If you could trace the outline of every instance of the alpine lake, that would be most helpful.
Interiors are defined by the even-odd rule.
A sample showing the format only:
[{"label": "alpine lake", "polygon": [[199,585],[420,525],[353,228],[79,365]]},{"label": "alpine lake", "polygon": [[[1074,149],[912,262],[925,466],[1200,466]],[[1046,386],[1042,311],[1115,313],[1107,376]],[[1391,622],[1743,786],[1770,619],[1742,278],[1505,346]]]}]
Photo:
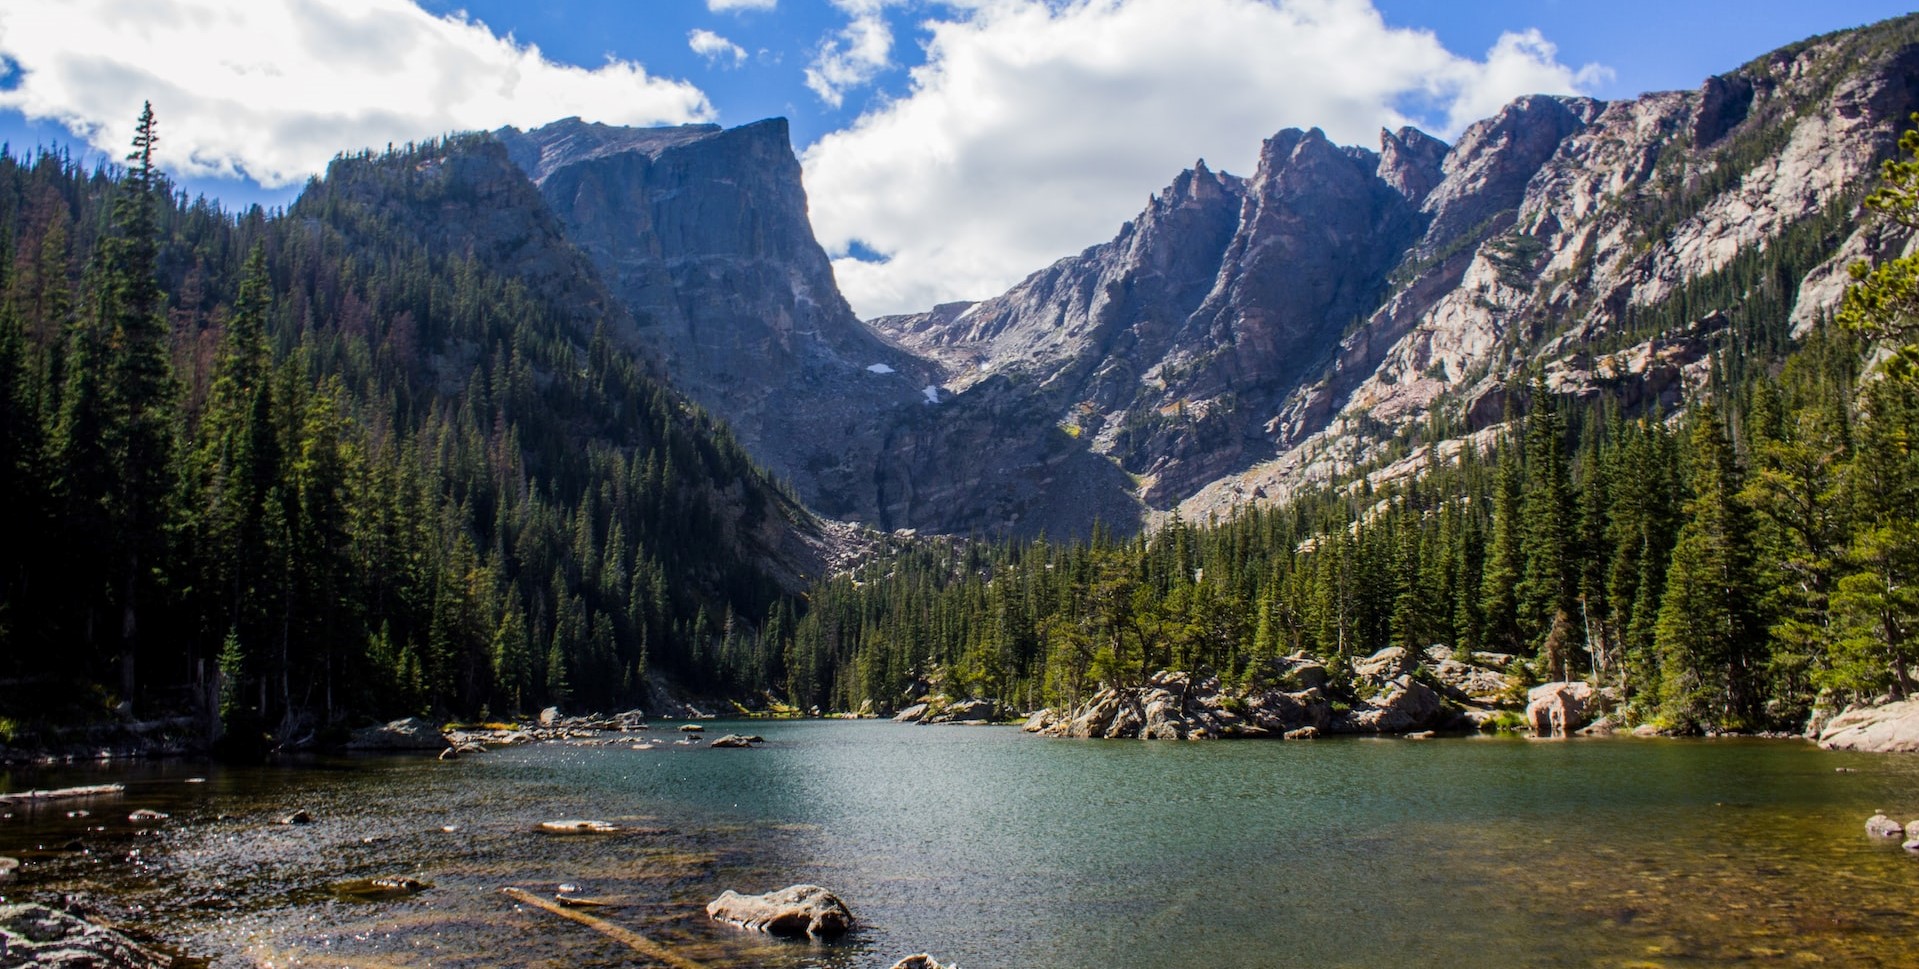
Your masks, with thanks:
[{"label": "alpine lake", "polygon": [[[124,795],[9,807],[0,825],[0,853],[25,862],[0,888],[10,902],[76,896],[107,922],[148,931],[217,966],[468,967],[649,965],[648,959],[612,937],[503,895],[510,885],[550,899],[562,884],[606,904],[586,911],[703,967],[885,967],[917,951],[969,969],[1157,969],[1161,967],[1688,966],[1919,966],[1919,858],[1864,833],[1867,815],[1919,816],[1919,757],[1830,753],[1801,742],[1753,740],[1336,739],[1313,741],[1137,742],[1039,739],[1006,727],[911,726],[868,721],[708,723],[708,738],[733,729],[767,738],[756,750],[685,744],[666,721],[607,746],[525,745],[442,762],[426,755],[308,758],[246,768],[182,762],[71,766],[0,776],[0,791],[124,782]],[[853,934],[831,942],[772,939],[709,920],[703,906],[726,888],[755,894],[796,883],[822,884],[844,898],[860,923]],[[612,821],[614,833],[559,835],[536,830],[540,821],[570,818]],[[429,886],[411,895],[365,894],[354,887],[379,876],[407,876]],[[314,816],[309,825],[275,823],[298,809]],[[141,808],[167,813],[165,821],[129,821]]]}]

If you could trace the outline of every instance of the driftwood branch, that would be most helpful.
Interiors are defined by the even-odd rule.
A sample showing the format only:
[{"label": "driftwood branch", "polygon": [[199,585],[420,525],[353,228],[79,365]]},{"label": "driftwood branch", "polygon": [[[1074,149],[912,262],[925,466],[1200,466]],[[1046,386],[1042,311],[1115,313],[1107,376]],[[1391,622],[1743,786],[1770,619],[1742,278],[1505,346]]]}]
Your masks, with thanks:
[{"label": "driftwood branch", "polygon": [[707,969],[702,964],[677,955],[655,942],[631,930],[577,910],[566,908],[516,887],[504,887],[501,892],[514,900],[543,910],[583,925],[619,942],[652,960],[677,969]]},{"label": "driftwood branch", "polygon": [[0,804],[6,804],[115,795],[124,793],[124,784],[109,784],[49,790],[32,790],[10,794],[0,794]]}]

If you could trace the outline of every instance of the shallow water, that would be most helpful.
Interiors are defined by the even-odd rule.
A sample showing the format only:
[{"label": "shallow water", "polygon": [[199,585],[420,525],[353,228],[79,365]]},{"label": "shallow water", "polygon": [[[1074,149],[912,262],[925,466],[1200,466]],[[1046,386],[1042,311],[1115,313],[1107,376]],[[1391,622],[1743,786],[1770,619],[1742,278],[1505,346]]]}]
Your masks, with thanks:
[{"label": "shallow water", "polygon": [[[5,789],[125,781],[125,796],[43,807],[0,822],[0,850],[28,863],[0,892],[14,901],[81,893],[107,918],[156,931],[220,965],[439,966],[605,966],[645,964],[620,943],[499,894],[509,884],[548,896],[563,882],[613,904],[590,911],[712,967],[882,967],[919,950],[972,969],[996,967],[1516,966],[1919,965],[1919,858],[1864,836],[1863,820],[1876,809],[1919,817],[1919,758],[1839,754],[1788,741],[1343,740],[1190,744],[1043,740],[1008,729],[805,721],[748,725],[770,741],[758,750],[528,747],[443,762],[424,757],[334,759],[247,770],[180,763],[0,776]],[[768,940],[707,921],[702,905],[726,887],[754,893],[801,881],[827,885],[847,900],[863,927],[832,944]],[[414,896],[368,898],[334,890],[342,881],[405,874],[433,886]],[[612,835],[541,835],[538,821],[574,817],[612,820],[626,830]],[[131,824],[126,814],[143,806],[171,813],[168,821]],[[306,827],[271,823],[302,807],[319,819]]]}]

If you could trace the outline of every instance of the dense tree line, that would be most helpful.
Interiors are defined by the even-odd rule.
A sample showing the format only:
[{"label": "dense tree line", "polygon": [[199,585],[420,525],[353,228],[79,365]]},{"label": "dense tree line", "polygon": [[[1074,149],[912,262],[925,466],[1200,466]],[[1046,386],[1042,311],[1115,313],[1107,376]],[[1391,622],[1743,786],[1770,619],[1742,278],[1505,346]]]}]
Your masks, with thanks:
[{"label": "dense tree line", "polygon": [[[739,645],[786,606],[772,572],[778,533],[806,519],[789,495],[759,474],[725,431],[654,379],[620,335],[622,324],[584,265],[543,241],[537,195],[511,172],[499,147],[480,135],[340,159],[285,214],[228,213],[175,194],[151,162],[157,133],[150,111],[142,116],[127,167],[85,170],[60,154],[0,158],[0,500],[9,520],[0,558],[0,671],[21,706],[100,683],[100,700],[179,709],[218,704],[229,722],[290,737],[355,713],[524,711],[551,702],[601,707],[642,702],[650,671],[721,690],[758,677],[764,661]],[[515,213],[519,264],[504,264],[471,234]]]}]

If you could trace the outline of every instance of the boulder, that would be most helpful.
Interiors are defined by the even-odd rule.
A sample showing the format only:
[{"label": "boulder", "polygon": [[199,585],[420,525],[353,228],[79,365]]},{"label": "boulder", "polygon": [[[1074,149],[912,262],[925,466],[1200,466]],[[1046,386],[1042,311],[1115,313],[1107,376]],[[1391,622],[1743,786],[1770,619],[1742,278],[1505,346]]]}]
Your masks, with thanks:
[{"label": "boulder", "polygon": [[1535,686],[1529,691],[1526,715],[1535,737],[1568,737],[1590,723],[1595,691],[1591,684],[1581,681],[1560,681]]},{"label": "boulder", "polygon": [[1903,700],[1876,706],[1850,707],[1826,723],[1817,737],[1821,748],[1873,752],[1919,752],[1919,700]]},{"label": "boulder", "polygon": [[1465,700],[1484,701],[1498,698],[1506,690],[1507,682],[1504,674],[1488,667],[1470,664],[1451,658],[1443,658],[1432,664],[1430,668],[1434,676],[1448,693]]},{"label": "boulder", "polygon": [[1299,691],[1317,690],[1324,687],[1329,679],[1329,672],[1323,664],[1315,660],[1294,657],[1289,659],[1290,664],[1281,674],[1283,680]]},{"label": "boulder", "polygon": [[143,822],[165,820],[169,818],[169,814],[151,809],[137,809],[129,814],[128,820],[136,823]]},{"label": "boulder", "polygon": [[1030,714],[1022,725],[1022,731],[1030,733],[1038,733],[1045,730],[1058,720],[1057,716],[1049,707]]},{"label": "boulder", "polygon": [[442,750],[449,744],[438,727],[419,717],[409,717],[356,731],[346,745],[349,749],[370,750]]},{"label": "boulder", "polygon": [[695,723],[682,724],[678,729],[681,733],[702,733],[705,729],[703,725]]},{"label": "boulder", "polygon": [[899,711],[892,719],[896,722],[907,723],[918,723],[927,715],[929,707],[926,703],[917,703],[908,706]]},{"label": "boulder", "polygon": [[1354,673],[1360,676],[1385,680],[1411,671],[1411,661],[1409,652],[1402,647],[1393,646],[1384,648],[1365,658],[1354,662],[1353,669]]},{"label": "boulder", "polygon": [[1865,822],[1865,828],[1868,835],[1873,837],[1888,838],[1905,838],[1905,826],[1882,813],[1876,813]]},{"label": "boulder", "polygon": [[1618,725],[1611,716],[1603,716],[1577,731],[1578,734],[1586,736],[1612,736],[1619,730]]},{"label": "boulder", "polygon": [[561,719],[561,714],[557,707],[548,707],[541,710],[538,716],[538,721],[541,726],[552,726]]},{"label": "boulder", "polygon": [[853,926],[853,916],[843,902],[827,889],[816,885],[802,884],[755,896],[742,895],[728,889],[705,907],[709,917],[743,928],[778,935],[804,935],[817,937],[843,934]]},{"label": "boulder", "polygon": [[757,744],[764,744],[764,738],[757,735],[742,735],[728,734],[713,740],[711,746],[717,748],[750,748]]},{"label": "boulder", "polygon": [[970,698],[950,704],[933,719],[936,722],[990,721],[1000,719],[1000,704],[994,700],[975,698]]},{"label": "boulder", "polygon": [[57,969],[164,969],[174,964],[172,959],[144,948],[123,935],[75,916],[38,904],[0,906],[0,965]]},{"label": "boulder", "polygon": [[1311,726],[1307,726],[1287,731],[1282,735],[1285,740],[1310,740],[1317,739],[1321,733],[1318,728]]},{"label": "boulder", "polygon": [[1436,725],[1443,711],[1443,702],[1439,695],[1429,687],[1408,675],[1400,675],[1386,680],[1384,691],[1363,705],[1355,707],[1335,727],[1346,732],[1391,734],[1415,731]]},{"label": "boulder", "polygon": [[922,953],[907,957],[894,964],[890,969],[957,969],[957,967],[942,965],[928,954]]},{"label": "boulder", "polygon": [[301,809],[278,819],[277,823],[283,825],[306,825],[315,822],[315,817],[309,811]]},{"label": "boulder", "polygon": [[1266,732],[1283,734],[1309,727],[1321,732],[1330,729],[1332,716],[1330,704],[1316,688],[1294,692],[1275,690],[1254,693],[1246,697],[1246,713],[1251,722]]},{"label": "boulder", "polygon": [[1905,830],[1905,837],[1909,840],[1919,841],[1919,818],[1907,823]]},{"label": "boulder", "polygon": [[0,879],[11,875],[19,869],[21,862],[15,858],[0,856]]}]

